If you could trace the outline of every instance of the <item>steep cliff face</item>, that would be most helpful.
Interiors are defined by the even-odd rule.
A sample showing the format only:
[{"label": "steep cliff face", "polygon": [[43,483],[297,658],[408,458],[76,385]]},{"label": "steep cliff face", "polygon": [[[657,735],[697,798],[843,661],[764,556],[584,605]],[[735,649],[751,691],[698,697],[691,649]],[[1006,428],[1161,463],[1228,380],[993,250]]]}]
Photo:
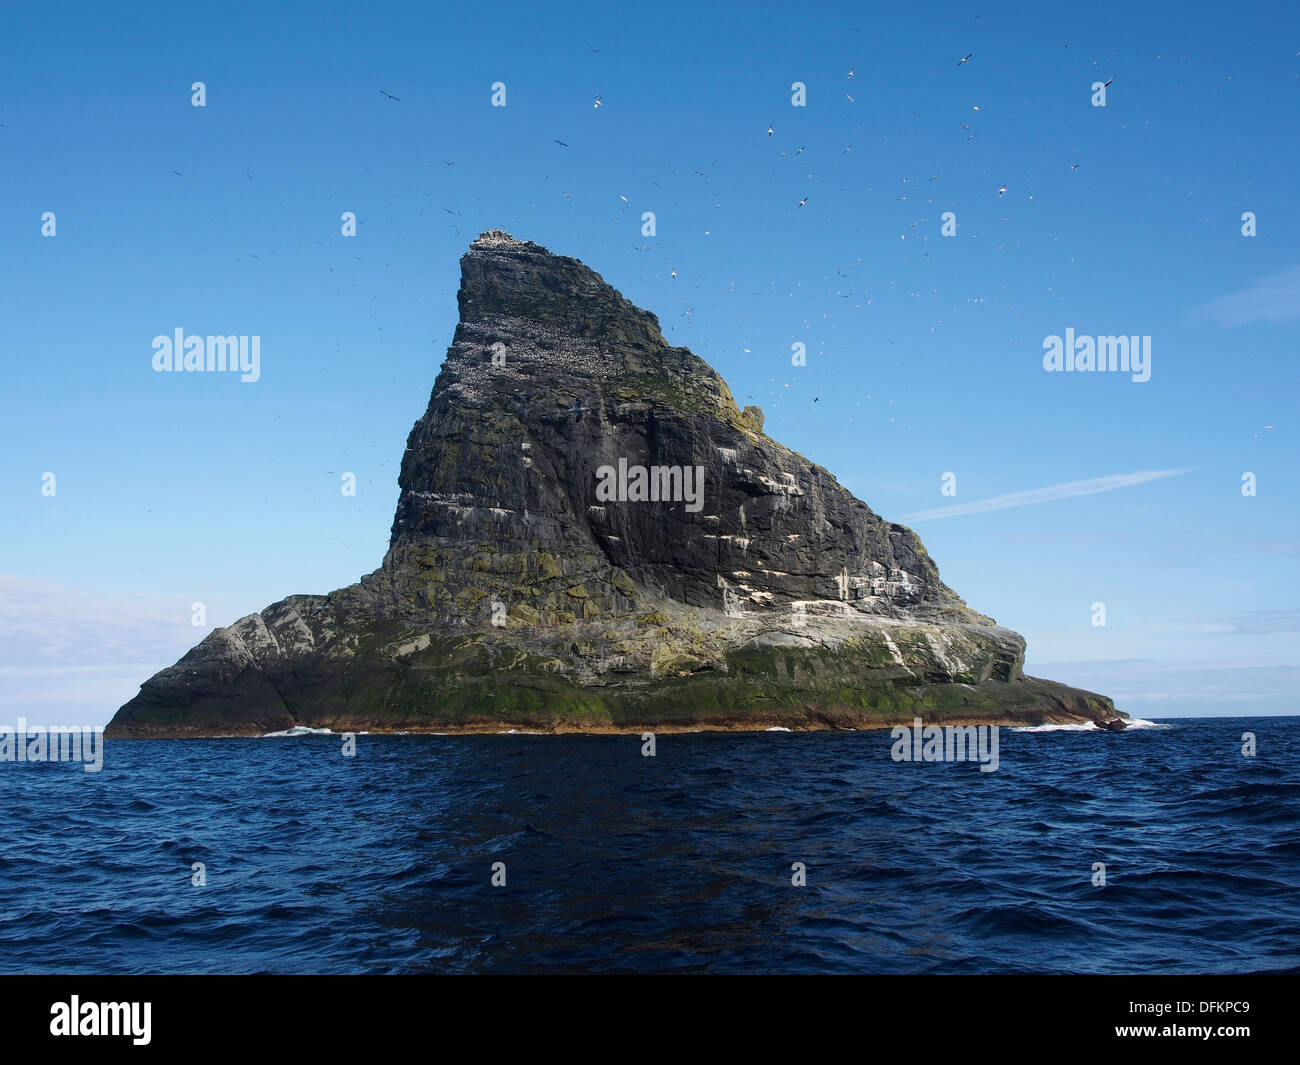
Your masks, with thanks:
[{"label": "steep cliff face", "polygon": [[1025,642],[969,608],[944,583],[915,533],[878,517],[825,471],[766,436],[758,407],[739,408],[721,378],[692,352],[666,344],[655,316],[632,305],[578,261],[490,230],[461,258],[460,321],[425,413],[408,438],[389,550],[379,570],[328,596],[295,596],[211,634],[174,666],[150,679],[110,724],[109,735],[242,734],[291,727],[443,729],[518,725],[542,728],[860,726],[924,716],[952,720],[1106,720],[1117,716],[1108,699],[1020,675]]},{"label": "steep cliff face", "polygon": [[[689,350],[667,346],[654,316],[635,308],[583,264],[494,232],[477,240],[463,259],[459,325],[426,413],[409,438],[400,481],[402,491],[384,571],[395,580],[401,597],[442,617],[472,619],[483,612],[473,588],[511,603],[534,597],[515,580],[539,550],[564,560],[554,592],[570,577],[587,588],[579,603],[544,595],[531,602],[546,623],[567,611],[586,619],[628,612],[634,595],[620,587],[617,573],[680,602],[704,608],[792,613],[795,602],[833,601],[874,614],[990,623],[969,611],[945,585],[912,531],[882,521],[820,468],[765,436],[758,408],[740,411],[721,378]],[[620,459],[630,466],[702,469],[703,500],[601,500],[597,493],[601,466],[617,471]],[[437,571],[431,582],[417,579],[422,567]]]}]

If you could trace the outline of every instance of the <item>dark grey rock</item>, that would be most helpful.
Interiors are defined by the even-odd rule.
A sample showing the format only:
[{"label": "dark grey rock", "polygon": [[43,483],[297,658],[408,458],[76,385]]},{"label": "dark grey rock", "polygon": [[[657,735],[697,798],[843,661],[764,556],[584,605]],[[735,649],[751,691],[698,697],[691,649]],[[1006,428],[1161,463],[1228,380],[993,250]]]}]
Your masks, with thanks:
[{"label": "dark grey rock", "polygon": [[[524,726],[552,729],[866,727],[925,717],[927,721],[1117,720],[1106,698],[1022,675],[1024,639],[972,610],[945,583],[914,532],[877,516],[822,468],[764,435],[762,410],[738,407],[721,378],[691,351],[666,344],[655,316],[630,304],[582,263],[490,230],[461,259],[460,320],[425,413],[409,435],[389,549],[379,570],[328,596],[294,596],[211,634],[174,666],[150,679],[109,725],[109,736],[251,734],[301,725],[348,730],[444,730]],[[630,466],[703,468],[703,495],[698,509],[688,500],[612,501],[598,497],[598,469]]]}]

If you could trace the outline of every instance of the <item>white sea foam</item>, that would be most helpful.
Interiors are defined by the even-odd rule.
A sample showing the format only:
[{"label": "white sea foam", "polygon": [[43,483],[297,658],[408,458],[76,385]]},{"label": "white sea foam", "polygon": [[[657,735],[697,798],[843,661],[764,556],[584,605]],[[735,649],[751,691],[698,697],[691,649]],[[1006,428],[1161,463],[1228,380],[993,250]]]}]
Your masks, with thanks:
[{"label": "white sea foam", "polygon": [[[1013,726],[1012,731],[1022,733],[1037,733],[1061,731],[1079,731],[1084,732],[1105,731],[1092,722],[1065,724],[1046,724],[1035,726]],[[1124,731],[1147,729],[1170,729],[1172,725],[1143,719],[1131,718],[1126,721]]]},{"label": "white sea foam", "polygon": [[264,734],[261,738],[295,737],[309,735],[334,735],[333,729],[325,728],[317,729],[304,726],[296,726],[291,729]]},{"label": "white sea foam", "polygon": [[1035,726],[1012,726],[1011,730],[1015,732],[1032,733],[1063,731],[1098,731],[1097,727],[1091,722],[1083,723],[1057,724],[1052,723]]},{"label": "white sea foam", "polygon": [[776,726],[778,727],[772,727],[763,731],[770,732],[791,732],[792,730],[788,728],[782,727]]}]

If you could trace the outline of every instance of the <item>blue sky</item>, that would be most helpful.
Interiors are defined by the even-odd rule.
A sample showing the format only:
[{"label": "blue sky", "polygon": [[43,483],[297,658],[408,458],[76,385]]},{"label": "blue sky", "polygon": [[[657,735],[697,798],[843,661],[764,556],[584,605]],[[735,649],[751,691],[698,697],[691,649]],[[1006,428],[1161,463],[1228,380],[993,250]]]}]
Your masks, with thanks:
[{"label": "blue sky", "polygon": [[[1136,14],[1128,4],[980,6],[768,5],[727,12],[696,4],[432,6],[394,2],[368,13],[350,5],[137,5],[134,17],[89,4],[45,4],[10,25],[0,75],[0,332],[7,368],[0,432],[0,717],[105,722],[151,672],[173,661],[207,631],[293,593],[330,591],[377,567],[386,547],[405,435],[422,412],[455,324],[459,257],[476,234],[492,226],[584,260],[725,376],[739,402],[763,406],[768,433],[825,466],[885,518],[911,520],[948,582],[974,607],[1027,635],[1029,671],[1104,691],[1136,716],[1296,712],[1300,634],[1296,333],[1300,318],[1300,228],[1295,215],[1300,18],[1293,4],[1191,5]],[[175,330],[261,336],[261,378],[152,372],[152,338]],[[1043,339],[1066,332],[1151,336],[1151,379],[1044,371]],[[1092,106],[1092,83],[1111,79],[1104,108]],[[358,236],[341,236],[341,212],[357,213]],[[208,627],[192,626],[192,602],[206,603]],[[657,235],[641,236],[641,212],[655,212]],[[957,235],[941,236],[942,212],[956,213]],[[807,366],[791,366],[791,344],[806,344]],[[341,495],[342,473],[356,473],[357,496]],[[206,83],[206,107],[191,106],[193,82]],[[806,107],[792,107],[792,83],[806,84]],[[1241,235],[1244,211],[1255,212],[1257,236]],[[496,81],[506,83],[506,107],[490,106]],[[1241,495],[1245,471],[1257,475],[1257,495]]]}]

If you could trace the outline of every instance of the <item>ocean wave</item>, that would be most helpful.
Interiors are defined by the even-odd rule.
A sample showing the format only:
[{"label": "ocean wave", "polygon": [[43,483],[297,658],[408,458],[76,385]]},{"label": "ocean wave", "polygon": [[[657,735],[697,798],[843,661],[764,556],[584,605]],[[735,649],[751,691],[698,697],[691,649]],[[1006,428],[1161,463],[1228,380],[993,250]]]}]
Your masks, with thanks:
[{"label": "ocean wave", "polygon": [[271,738],[294,737],[310,735],[335,735],[334,731],[328,728],[312,728],[304,726],[295,726],[287,730],[272,732],[265,734],[260,738]]},{"label": "ocean wave", "polygon": [[[1058,724],[1052,723],[1035,726],[1012,726],[1011,731],[1022,733],[1038,733],[1064,731],[1069,732],[1111,731],[1099,728],[1093,721],[1080,723]],[[1149,729],[1164,730],[1172,729],[1174,725],[1144,719],[1130,718],[1126,722],[1124,731]]]},{"label": "ocean wave", "polygon": [[1065,731],[1099,731],[1091,721],[1083,723],[1059,724],[1046,724],[1035,726],[1012,726],[1011,731],[1022,733],[1035,733]]}]

